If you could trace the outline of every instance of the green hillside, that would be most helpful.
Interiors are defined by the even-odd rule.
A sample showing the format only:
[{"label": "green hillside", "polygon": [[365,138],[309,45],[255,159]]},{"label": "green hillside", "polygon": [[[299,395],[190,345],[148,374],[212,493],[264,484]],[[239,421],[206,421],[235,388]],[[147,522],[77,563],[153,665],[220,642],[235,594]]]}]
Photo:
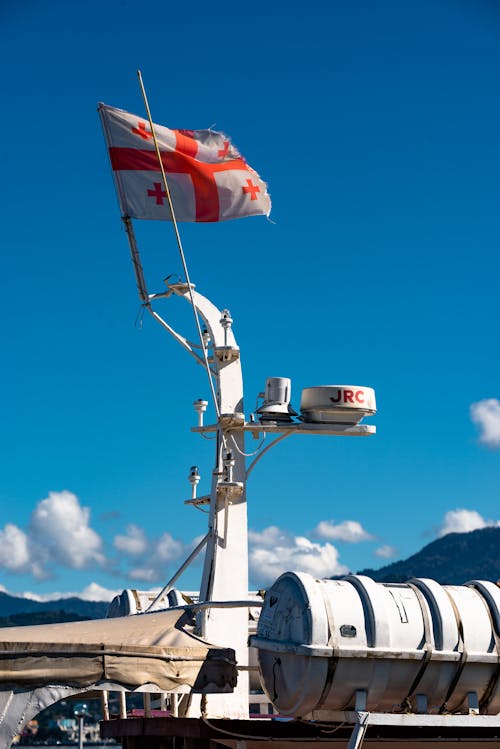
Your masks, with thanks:
[{"label": "green hillside", "polygon": [[391,564],[377,570],[365,569],[358,573],[371,577],[378,582],[404,582],[413,577],[428,577],[444,584],[462,584],[473,579],[496,581],[500,580],[500,527],[489,527],[466,533],[451,533],[430,543],[417,553],[405,559]]}]

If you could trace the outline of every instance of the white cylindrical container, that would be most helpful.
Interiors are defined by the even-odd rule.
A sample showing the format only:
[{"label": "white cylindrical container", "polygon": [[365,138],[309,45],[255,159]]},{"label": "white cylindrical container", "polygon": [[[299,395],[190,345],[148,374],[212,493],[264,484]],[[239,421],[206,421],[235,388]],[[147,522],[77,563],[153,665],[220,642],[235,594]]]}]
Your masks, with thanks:
[{"label": "white cylindrical container", "polygon": [[289,378],[279,377],[270,377],[266,379],[265,394],[265,402],[284,403],[288,403],[290,400],[291,380]]},{"label": "white cylindrical container", "polygon": [[474,581],[464,586],[442,586],[430,579],[414,579],[405,584],[380,584],[364,576],[349,576],[341,580],[318,580],[307,574],[288,572],[279,577],[267,592],[256,635],[250,643],[259,650],[259,665],[263,687],[276,708],[282,715],[303,716],[319,711],[354,709],[357,691],[366,692],[366,710],[388,712],[416,709],[417,702],[429,712],[468,712],[468,693],[476,693],[482,713],[500,712],[499,664],[500,660],[500,589],[492,583]]},{"label": "white cylindrical container", "polygon": [[297,414],[290,406],[291,390],[291,379],[282,377],[268,377],[266,382],[262,405],[256,411],[260,419],[266,421],[291,421],[291,417]]}]

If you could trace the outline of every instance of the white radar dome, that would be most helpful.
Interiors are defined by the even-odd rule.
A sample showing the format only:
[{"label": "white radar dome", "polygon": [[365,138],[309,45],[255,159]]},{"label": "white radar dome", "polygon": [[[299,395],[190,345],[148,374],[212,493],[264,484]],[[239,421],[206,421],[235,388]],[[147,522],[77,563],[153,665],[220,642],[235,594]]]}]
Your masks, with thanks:
[{"label": "white radar dome", "polygon": [[334,423],[357,424],[366,416],[376,414],[376,407],[375,392],[372,388],[350,385],[328,385],[304,388],[302,392],[300,408],[301,414],[305,422],[318,423]]}]

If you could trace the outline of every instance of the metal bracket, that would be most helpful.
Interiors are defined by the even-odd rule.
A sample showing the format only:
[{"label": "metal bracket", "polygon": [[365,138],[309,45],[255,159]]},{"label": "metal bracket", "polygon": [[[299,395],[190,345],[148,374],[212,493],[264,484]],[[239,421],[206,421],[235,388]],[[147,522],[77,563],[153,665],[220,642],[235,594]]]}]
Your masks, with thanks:
[{"label": "metal bracket", "polygon": [[223,497],[230,500],[238,498],[243,495],[244,487],[244,482],[222,482],[222,481],[217,484],[217,493],[218,497]]},{"label": "metal bracket", "polygon": [[471,716],[479,715],[479,705],[478,696],[476,692],[472,691],[467,693],[467,698],[468,706],[469,710],[468,711]]},{"label": "metal bracket", "polygon": [[211,495],[202,495],[204,496],[197,497],[193,499],[185,500],[184,503],[186,505],[198,506],[201,505],[206,505],[210,504],[211,499]]},{"label": "metal bracket", "polygon": [[218,359],[220,363],[229,363],[240,358],[240,350],[238,347],[230,346],[220,346],[214,348],[214,356]]}]

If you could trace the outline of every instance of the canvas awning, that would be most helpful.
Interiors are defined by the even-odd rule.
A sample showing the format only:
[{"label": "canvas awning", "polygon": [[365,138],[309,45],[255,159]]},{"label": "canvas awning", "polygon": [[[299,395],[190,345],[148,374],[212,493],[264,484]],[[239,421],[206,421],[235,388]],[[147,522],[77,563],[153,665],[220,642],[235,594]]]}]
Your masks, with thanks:
[{"label": "canvas awning", "polygon": [[237,681],[234,650],[212,646],[190,632],[189,618],[184,609],[173,609],[164,612],[108,619],[34,626],[5,628],[0,630],[0,688],[33,688],[49,685],[58,685],[84,688],[108,682],[133,690],[145,685],[152,685],[163,691],[173,691],[187,687],[196,692],[230,692]]}]

